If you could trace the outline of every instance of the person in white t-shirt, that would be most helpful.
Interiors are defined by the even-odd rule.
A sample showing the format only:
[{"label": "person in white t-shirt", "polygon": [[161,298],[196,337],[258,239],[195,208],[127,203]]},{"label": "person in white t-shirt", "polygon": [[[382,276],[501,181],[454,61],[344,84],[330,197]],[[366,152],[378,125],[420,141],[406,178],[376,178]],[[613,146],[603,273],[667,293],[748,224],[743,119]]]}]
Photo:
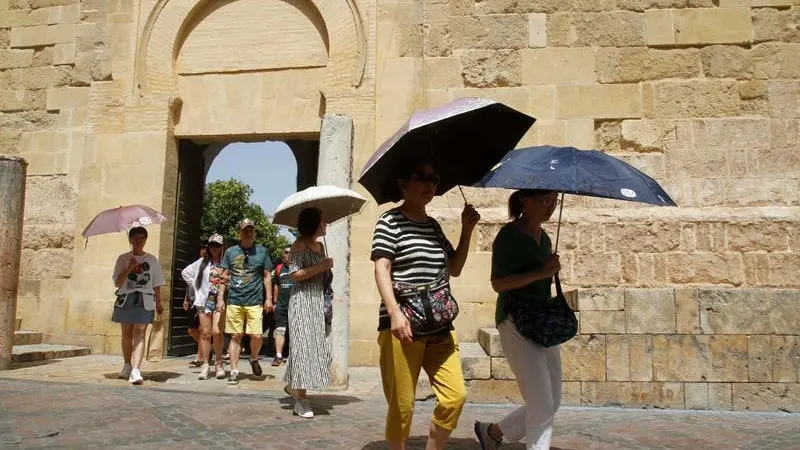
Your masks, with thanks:
[{"label": "person in white t-shirt", "polygon": [[153,322],[155,312],[162,314],[163,310],[160,287],[165,284],[163,272],[156,257],[143,251],[148,235],[147,230],[141,226],[130,229],[128,236],[133,251],[120,255],[117,259],[112,278],[118,290],[112,318],[113,322],[121,324],[124,365],[119,375],[120,378],[127,378],[131,384],[139,385],[144,382],[140,370],[144,352],[144,344],[147,325]]}]

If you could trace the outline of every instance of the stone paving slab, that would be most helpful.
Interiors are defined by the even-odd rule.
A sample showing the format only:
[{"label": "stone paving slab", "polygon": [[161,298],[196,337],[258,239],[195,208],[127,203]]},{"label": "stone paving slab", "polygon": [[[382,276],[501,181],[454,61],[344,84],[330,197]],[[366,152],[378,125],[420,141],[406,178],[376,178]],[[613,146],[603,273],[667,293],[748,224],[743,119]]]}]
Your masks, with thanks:
[{"label": "stone paving slab", "polygon": [[[22,373],[17,369],[0,375],[0,449],[70,448],[79,449],[168,449],[172,448],[247,449],[316,449],[379,450],[388,448],[382,440],[383,420],[386,409],[384,400],[372,384],[356,380],[350,391],[318,393],[311,397],[318,417],[310,421],[291,415],[292,401],[279,391],[267,389],[267,383],[244,381],[243,385],[259,385],[261,389],[219,388],[219,384],[203,382],[218,387],[215,391],[191,391],[184,385],[167,382],[181,377],[151,380],[147,386],[137,387],[102,378],[82,383],[17,379],[4,376],[13,372],[19,379]],[[800,450],[800,415],[781,413],[702,412],[621,409],[615,408],[563,408],[557,415],[553,444],[562,450],[661,449],[707,449]],[[513,405],[467,404],[460,423],[447,448],[455,450],[479,450],[470,426],[475,419],[496,420],[513,409]],[[417,403],[410,448],[422,450],[433,401]],[[180,370],[173,360],[152,365],[167,373],[169,364]],[[504,445],[507,450],[524,450],[523,444]]]}]

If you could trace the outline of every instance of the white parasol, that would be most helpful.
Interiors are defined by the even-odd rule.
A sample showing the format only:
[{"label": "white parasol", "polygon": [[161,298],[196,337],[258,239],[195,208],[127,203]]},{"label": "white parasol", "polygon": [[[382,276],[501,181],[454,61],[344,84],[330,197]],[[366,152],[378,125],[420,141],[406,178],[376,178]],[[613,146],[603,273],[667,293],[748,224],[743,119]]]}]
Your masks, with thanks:
[{"label": "white parasol", "polygon": [[363,206],[367,201],[364,197],[352,190],[330,185],[313,186],[291,195],[284,200],[277,209],[272,220],[273,224],[296,228],[301,211],[307,208],[317,208],[323,212],[326,223],[330,224],[360,212]]}]

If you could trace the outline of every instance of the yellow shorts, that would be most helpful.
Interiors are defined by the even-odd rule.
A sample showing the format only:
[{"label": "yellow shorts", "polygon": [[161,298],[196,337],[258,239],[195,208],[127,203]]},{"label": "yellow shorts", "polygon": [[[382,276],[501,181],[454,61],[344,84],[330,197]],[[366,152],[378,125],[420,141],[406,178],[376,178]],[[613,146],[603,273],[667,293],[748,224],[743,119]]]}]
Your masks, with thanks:
[{"label": "yellow shorts", "polygon": [[251,306],[227,305],[226,312],[226,325],[225,332],[231,334],[241,334],[245,332],[245,320],[246,322],[246,334],[251,335],[262,335],[263,306],[259,305]]}]

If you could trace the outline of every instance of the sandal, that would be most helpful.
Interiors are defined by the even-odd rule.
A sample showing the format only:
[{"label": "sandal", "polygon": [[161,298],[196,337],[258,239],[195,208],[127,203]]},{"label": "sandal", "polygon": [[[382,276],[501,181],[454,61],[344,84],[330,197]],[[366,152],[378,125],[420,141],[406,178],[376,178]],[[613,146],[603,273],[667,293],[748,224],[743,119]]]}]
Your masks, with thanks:
[{"label": "sandal", "polygon": [[195,359],[190,362],[189,363],[189,367],[201,367],[203,366],[203,362]]}]

